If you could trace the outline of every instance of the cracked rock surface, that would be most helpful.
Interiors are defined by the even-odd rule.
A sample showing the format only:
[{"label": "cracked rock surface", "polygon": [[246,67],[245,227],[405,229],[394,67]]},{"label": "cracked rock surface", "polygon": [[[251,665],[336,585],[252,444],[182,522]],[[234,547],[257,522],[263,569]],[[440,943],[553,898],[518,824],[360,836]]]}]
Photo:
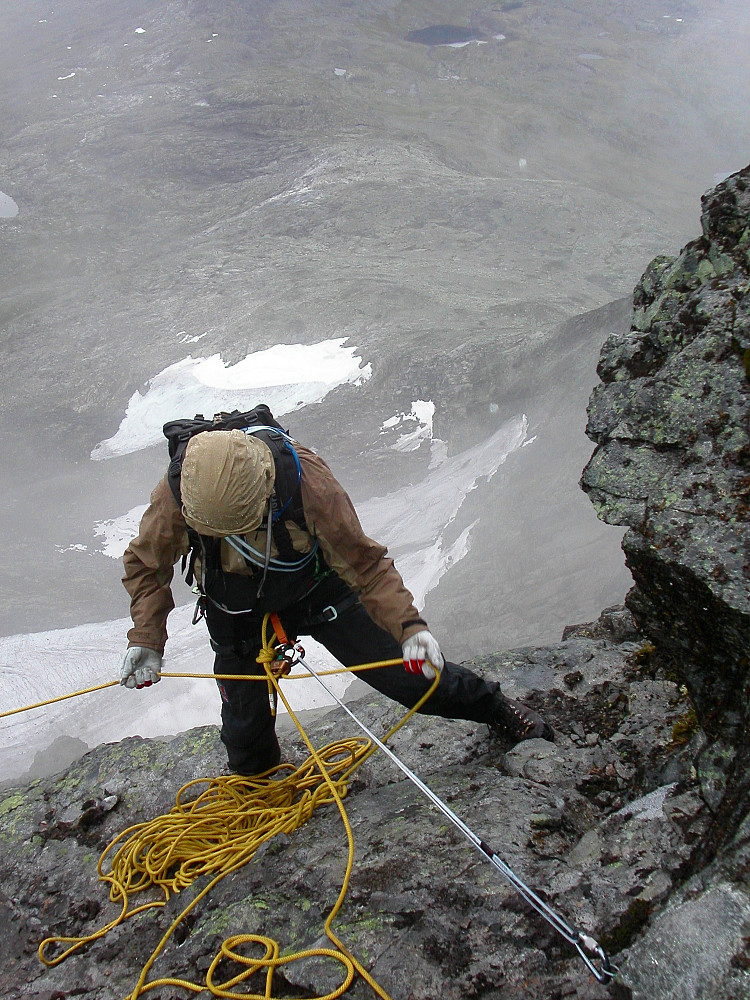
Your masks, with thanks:
[{"label": "cracked rock surface", "polygon": [[581,481],[604,521],[630,526],[622,544],[636,585],[626,600],[640,626],[679,665],[701,722],[713,736],[731,740],[736,732],[746,732],[750,703],[748,676],[750,641],[750,529],[748,522],[750,495],[750,168],[744,168],[703,197],[702,236],[687,245],[677,258],[656,257],[635,289],[633,323],[629,332],[611,336],[603,346],[598,371],[603,383],[592,394],[587,432],[598,445]]},{"label": "cracked rock surface", "polygon": [[[750,167],[745,167],[702,198],[702,236],[688,244],[677,258],[659,257],[651,263],[635,290],[632,329],[610,337],[603,347],[598,369],[602,382],[591,396],[587,433],[598,444],[581,481],[603,520],[629,526],[622,544],[635,584],[625,601],[641,631],[655,644],[658,658],[690,698],[696,724],[703,726],[704,742],[693,758],[702,800],[712,815],[682,873],[687,879],[655,918],[623,964],[623,979],[639,997],[748,997],[750,898],[747,893],[750,718],[750,528],[748,518],[750,491]],[[680,805],[664,801],[664,812],[684,825],[693,805],[689,798]]]}]

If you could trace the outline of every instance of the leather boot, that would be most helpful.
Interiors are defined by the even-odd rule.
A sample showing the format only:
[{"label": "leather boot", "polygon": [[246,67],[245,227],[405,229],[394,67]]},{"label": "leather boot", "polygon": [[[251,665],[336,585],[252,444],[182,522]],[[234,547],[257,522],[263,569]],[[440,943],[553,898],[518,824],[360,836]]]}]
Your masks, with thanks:
[{"label": "leather boot", "polygon": [[525,740],[538,738],[554,742],[554,734],[552,729],[539,714],[521,703],[511,700],[498,692],[493,708],[493,719],[489,726],[499,737],[515,744]]}]

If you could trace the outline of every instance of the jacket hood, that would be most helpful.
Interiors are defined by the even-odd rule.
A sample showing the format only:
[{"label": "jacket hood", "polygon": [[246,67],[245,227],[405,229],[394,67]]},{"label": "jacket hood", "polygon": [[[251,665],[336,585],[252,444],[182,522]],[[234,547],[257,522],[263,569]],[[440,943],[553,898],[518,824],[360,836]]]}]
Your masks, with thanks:
[{"label": "jacket hood", "polygon": [[187,524],[201,534],[221,537],[232,534],[245,534],[258,528],[267,510],[268,501],[274,490],[275,466],[270,448],[258,438],[238,430],[215,430],[197,434],[188,443],[183,461],[180,485],[183,515]]}]

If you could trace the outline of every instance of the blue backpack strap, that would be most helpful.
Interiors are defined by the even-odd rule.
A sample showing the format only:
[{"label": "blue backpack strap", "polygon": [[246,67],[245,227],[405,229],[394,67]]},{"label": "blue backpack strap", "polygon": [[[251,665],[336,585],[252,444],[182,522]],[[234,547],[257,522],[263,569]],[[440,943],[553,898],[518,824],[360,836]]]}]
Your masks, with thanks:
[{"label": "blue backpack strap", "polygon": [[[296,481],[291,489],[288,481],[283,484],[282,494],[286,494],[286,498],[282,505],[273,512],[272,523],[279,521],[282,515],[291,504],[299,490],[302,476],[299,457],[292,443],[293,439],[279,427],[258,424],[242,428],[246,434],[256,434],[270,446],[276,460],[276,452],[286,452],[292,456],[296,473]],[[299,510],[302,514],[304,527],[304,519],[300,495],[298,503]],[[277,477],[281,470],[277,461]],[[282,438],[283,444],[278,445],[278,438]],[[277,446],[275,449],[268,438]],[[292,516],[293,521],[298,519]]]}]

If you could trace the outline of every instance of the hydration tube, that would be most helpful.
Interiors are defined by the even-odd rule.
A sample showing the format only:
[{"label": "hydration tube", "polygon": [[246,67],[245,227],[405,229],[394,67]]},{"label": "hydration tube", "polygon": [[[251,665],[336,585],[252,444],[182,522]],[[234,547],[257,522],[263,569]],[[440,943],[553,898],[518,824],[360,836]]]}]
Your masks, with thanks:
[{"label": "hydration tube", "polygon": [[479,837],[406,765],[394,754],[392,750],[368,729],[337,696],[316,671],[305,661],[303,648],[296,644],[292,662],[300,664],[315,678],[329,695],[379,748],[433,804],[436,808],[454,824],[463,834],[503,875],[534,910],[547,921],[557,933],[573,946],[588,969],[601,984],[609,984],[618,971],[600,944],[592,937],[572,927],[513,872],[511,868]]},{"label": "hydration tube", "polygon": [[[292,455],[296,467],[298,486],[301,481],[301,466],[299,458],[293,444],[293,440],[289,434],[278,428],[260,424],[256,424],[242,429],[244,433],[252,435],[262,430],[283,439],[287,449]],[[273,515],[272,520],[277,521],[291,501],[292,497],[290,496],[282,507]]]},{"label": "hydration tube", "polygon": [[[259,568],[264,569],[266,564],[263,554],[248,543],[242,536],[230,535],[224,537],[229,545],[233,548],[248,562]],[[299,560],[291,563],[270,557],[268,563],[269,568],[275,572],[294,573],[309,564],[316,555],[318,546],[316,539],[311,551],[301,556]]]}]

